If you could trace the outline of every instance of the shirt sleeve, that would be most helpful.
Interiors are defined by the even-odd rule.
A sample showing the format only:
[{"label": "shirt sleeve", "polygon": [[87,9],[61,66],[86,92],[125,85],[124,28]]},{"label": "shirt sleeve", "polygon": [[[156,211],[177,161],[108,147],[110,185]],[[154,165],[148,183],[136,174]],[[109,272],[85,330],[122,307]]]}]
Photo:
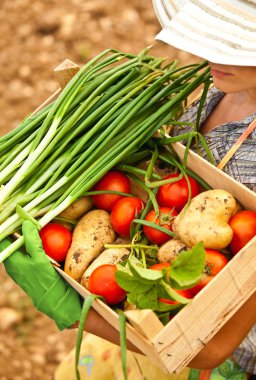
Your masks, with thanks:
[{"label": "shirt sleeve", "polygon": [[256,374],[256,325],[255,325],[250,332],[246,337],[241,344],[234,353],[233,356],[234,360],[244,369],[248,372],[252,374]]}]

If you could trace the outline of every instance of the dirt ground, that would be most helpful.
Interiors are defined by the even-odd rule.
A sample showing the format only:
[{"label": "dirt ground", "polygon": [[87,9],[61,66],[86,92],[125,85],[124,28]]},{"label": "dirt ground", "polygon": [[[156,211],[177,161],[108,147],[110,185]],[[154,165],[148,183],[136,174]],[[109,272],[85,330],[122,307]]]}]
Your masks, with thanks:
[{"label": "dirt ground", "polygon": [[[0,7],[0,136],[12,129],[29,113],[33,110],[58,88],[53,71],[56,66],[67,58],[81,65],[104,49],[112,47],[123,51],[137,53],[147,46],[154,44],[151,53],[158,56],[168,56],[179,59],[181,64],[193,61],[194,58],[165,45],[154,41],[154,36],[160,27],[153,10],[151,0],[130,0],[126,2],[118,0],[1,0]],[[2,265],[0,271],[1,280],[0,285],[0,380],[52,380],[55,367],[75,344],[76,332],[71,330],[59,333],[53,322],[45,316],[37,312],[26,295],[6,275]]]}]

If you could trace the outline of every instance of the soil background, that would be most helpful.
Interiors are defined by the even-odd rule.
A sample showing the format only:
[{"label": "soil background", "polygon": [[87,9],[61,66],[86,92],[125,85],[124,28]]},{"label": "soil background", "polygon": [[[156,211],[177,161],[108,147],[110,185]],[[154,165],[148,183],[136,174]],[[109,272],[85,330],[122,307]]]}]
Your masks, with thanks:
[{"label": "soil background", "polygon": [[[0,137],[12,129],[28,114],[36,108],[59,87],[52,70],[66,58],[80,65],[107,48],[114,48],[127,52],[138,53],[145,47],[153,44],[151,53],[157,56],[167,56],[172,59],[177,58],[181,64],[195,62],[195,57],[155,41],[154,36],[160,29],[150,0],[49,0],[0,0]],[[62,359],[75,345],[76,331],[59,332],[53,321],[35,310],[29,298],[13,282],[5,273],[3,265],[0,265],[0,380],[51,380],[56,367]]]}]

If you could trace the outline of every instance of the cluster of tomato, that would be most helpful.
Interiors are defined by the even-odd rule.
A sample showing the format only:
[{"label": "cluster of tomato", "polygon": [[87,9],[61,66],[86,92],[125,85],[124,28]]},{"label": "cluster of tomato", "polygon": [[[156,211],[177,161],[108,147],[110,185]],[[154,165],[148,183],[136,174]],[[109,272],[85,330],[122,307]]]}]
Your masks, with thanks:
[{"label": "cluster of tomato", "polygon": [[[141,198],[130,196],[124,196],[113,194],[102,194],[92,196],[96,207],[110,212],[111,223],[117,234],[123,237],[129,237],[130,233],[130,228],[133,221],[141,212],[145,205]],[[178,214],[188,201],[188,186],[184,177],[176,182],[160,186],[157,193],[157,202],[159,206],[159,215],[153,210],[146,215],[145,220],[154,223],[172,231],[172,221]],[[130,187],[130,182],[128,178],[123,172],[117,171],[110,171],[98,182],[94,188],[95,191],[101,191],[112,190],[129,194],[131,190]],[[161,245],[170,239],[169,235],[152,227],[143,226],[144,233],[151,243]],[[196,196],[200,191],[198,183],[191,177],[189,177],[192,197]],[[174,178],[179,176],[179,174],[170,174],[164,179]]]},{"label": "cluster of tomato", "polygon": [[[134,219],[138,217],[145,206],[143,200],[138,197],[132,196],[124,196],[116,194],[103,193],[92,196],[96,208],[105,210],[109,212],[111,224],[118,235],[129,238],[131,225]],[[152,209],[144,219],[172,231],[172,223],[174,219],[187,203],[189,195],[187,180],[183,177],[175,182],[160,186],[156,197],[159,208],[159,215]],[[89,279],[88,287],[91,292],[103,296],[109,304],[116,304],[122,301],[125,297],[125,291],[119,287],[115,280],[115,276],[116,266],[108,264],[95,269]],[[59,262],[64,260],[72,240],[72,233],[66,228],[60,225],[54,223],[50,223],[41,229],[40,234],[44,248],[47,254]],[[252,237],[256,235],[256,212],[247,210],[242,210],[230,219],[230,225],[233,231],[233,238],[229,247],[232,254],[236,254]],[[206,261],[205,270],[199,282],[193,288],[184,290],[177,290],[177,292],[187,298],[192,298],[216,276],[219,272],[229,261],[222,252],[210,249],[206,249]],[[129,178],[123,172],[117,171],[110,171],[97,183],[93,189],[95,191],[113,191],[130,194],[131,190]],[[150,226],[143,225],[143,231],[145,235],[152,244],[162,245],[171,238],[169,235]],[[200,186],[193,177],[188,176],[191,189],[191,198],[195,197],[200,191]],[[160,263],[151,267],[152,270],[159,270],[170,267],[170,263]],[[180,174],[170,174],[164,179],[175,178]],[[171,303],[174,301],[162,300],[164,302]],[[106,287],[102,286],[106,283]]]}]

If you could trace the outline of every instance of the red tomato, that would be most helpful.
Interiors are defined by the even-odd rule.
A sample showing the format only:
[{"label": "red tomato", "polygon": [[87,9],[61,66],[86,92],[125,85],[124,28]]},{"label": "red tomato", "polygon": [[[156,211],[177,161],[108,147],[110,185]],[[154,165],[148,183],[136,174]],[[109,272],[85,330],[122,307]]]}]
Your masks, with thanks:
[{"label": "red tomato", "polygon": [[117,201],[114,205],[110,215],[110,220],[113,227],[116,233],[124,237],[129,237],[130,232],[130,228],[133,220],[139,215],[142,210],[144,206],[143,202],[140,198],[134,197],[124,197]]},{"label": "red tomato", "polygon": [[215,250],[209,249],[205,249],[206,255],[206,260],[204,272],[201,277],[201,278],[197,284],[193,287],[189,289],[190,293],[194,296],[210,282],[225,266],[228,262],[228,259],[220,252]]},{"label": "red tomato", "polygon": [[[188,299],[192,299],[193,297],[192,293],[188,290],[190,289],[172,289],[177,293],[182,296]],[[162,302],[173,305],[178,304],[180,303],[177,301],[175,301],[163,298],[159,298],[159,301]]]},{"label": "red tomato", "polygon": [[[172,208],[174,207],[177,211],[181,211],[188,201],[188,197],[189,195],[188,190],[188,186],[185,178],[184,177],[176,182],[165,185],[160,186],[157,193],[157,199],[159,206],[169,207]],[[192,177],[188,176],[189,181],[191,186],[191,196],[192,198],[199,194],[200,190],[199,184]],[[168,179],[178,177],[180,174],[171,174],[163,179]]]},{"label": "red tomato", "polygon": [[[160,207],[159,210],[159,215],[157,218],[155,211],[153,210],[149,212],[145,218],[146,221],[149,221],[154,223],[169,230],[170,231],[172,231],[172,224],[174,219],[178,214],[178,213],[175,209],[167,207]],[[152,227],[147,226],[143,225],[143,230],[145,234],[150,241],[151,243],[160,245],[165,243],[166,242],[171,239],[171,236]]]},{"label": "red tomato", "polygon": [[[176,293],[177,293],[184,297],[189,299],[193,298],[193,296],[190,291],[190,289],[174,289]],[[170,268],[170,263],[166,262],[162,262],[164,263],[159,263],[154,265],[150,267],[150,269],[157,270],[161,271],[166,268]],[[178,302],[163,298],[159,298],[159,301],[169,304],[178,304]],[[167,277],[168,275],[168,269],[167,271]]]},{"label": "red tomato", "polygon": [[91,293],[102,296],[108,304],[113,305],[117,304],[124,300],[126,293],[117,283],[115,277],[115,273],[117,269],[116,265],[109,264],[105,264],[96,268],[92,273],[89,278],[88,283],[88,288]]},{"label": "red tomato", "polygon": [[166,268],[170,268],[171,264],[168,262],[161,262],[163,263],[158,263],[151,266],[150,269],[157,270],[161,271]]},{"label": "red tomato", "polygon": [[248,210],[239,211],[230,219],[229,224],[233,231],[233,237],[229,247],[232,253],[235,254],[240,251],[240,249],[246,245],[256,234],[256,212]]},{"label": "red tomato", "polygon": [[53,223],[49,223],[42,228],[39,233],[40,237],[42,241],[43,248],[46,254],[53,259],[58,262],[64,261],[72,241],[72,233],[65,227],[61,225]]},{"label": "red tomato", "polygon": [[[92,191],[98,191],[109,190],[122,192],[126,193],[130,193],[130,185],[129,178],[123,173],[119,171],[109,171],[106,175],[102,177],[100,181],[93,187]],[[123,197],[121,195],[111,194],[101,194],[97,195],[92,196],[94,203],[97,208],[102,209],[107,211],[111,211],[115,202]]]}]

